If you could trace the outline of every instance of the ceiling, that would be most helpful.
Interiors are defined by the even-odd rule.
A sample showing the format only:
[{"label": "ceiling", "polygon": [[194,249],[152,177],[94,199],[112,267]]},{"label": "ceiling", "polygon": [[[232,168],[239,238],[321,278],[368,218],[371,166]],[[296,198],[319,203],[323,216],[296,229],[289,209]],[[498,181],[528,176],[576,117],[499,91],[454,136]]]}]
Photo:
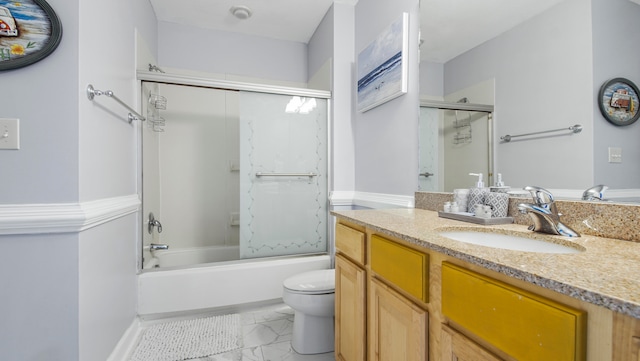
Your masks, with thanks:
[{"label": "ceiling", "polygon": [[[159,21],[184,24],[196,27],[265,37],[282,40],[307,43],[333,2],[355,4],[357,0],[182,0],[150,0]],[[421,48],[421,59],[443,63],[553,6],[564,0],[421,0],[421,32],[424,42]],[[239,5],[248,6],[252,11],[252,16],[245,20],[236,19],[230,12],[230,7]]]},{"label": "ceiling", "polygon": [[[335,0],[192,0],[150,0],[159,21],[183,24],[201,28],[259,36],[282,40],[307,43]],[[231,14],[230,8],[239,5],[248,6],[253,13],[248,19],[242,20],[238,19]]]}]

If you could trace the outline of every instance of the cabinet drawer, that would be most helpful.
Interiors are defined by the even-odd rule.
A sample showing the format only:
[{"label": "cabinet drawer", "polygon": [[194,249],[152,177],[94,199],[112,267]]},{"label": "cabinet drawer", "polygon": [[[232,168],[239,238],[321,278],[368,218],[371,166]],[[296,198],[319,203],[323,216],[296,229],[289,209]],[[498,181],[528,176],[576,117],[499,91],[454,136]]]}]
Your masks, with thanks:
[{"label": "cabinet drawer", "polygon": [[428,302],[428,278],[429,260],[428,255],[404,246],[376,235],[371,236],[371,269],[377,274],[393,284],[424,302]]},{"label": "cabinet drawer", "polygon": [[342,253],[353,260],[363,265],[365,264],[365,235],[364,233],[349,227],[342,224],[336,224],[336,236],[335,240],[337,249]]},{"label": "cabinet drawer", "polygon": [[519,360],[584,360],[586,356],[586,313],[457,266],[444,262],[442,266],[442,312],[451,320],[515,358]]}]

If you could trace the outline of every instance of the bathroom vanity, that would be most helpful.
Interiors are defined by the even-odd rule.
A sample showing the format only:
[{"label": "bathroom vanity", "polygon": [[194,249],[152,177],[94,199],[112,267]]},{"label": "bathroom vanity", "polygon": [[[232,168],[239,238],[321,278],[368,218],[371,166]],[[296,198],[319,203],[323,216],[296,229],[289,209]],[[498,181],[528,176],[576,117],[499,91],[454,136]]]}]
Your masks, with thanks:
[{"label": "bathroom vanity", "polygon": [[[438,217],[437,212],[423,209],[382,209],[332,212],[336,217],[336,359],[348,361],[375,360],[586,360],[594,361],[638,360],[640,354],[640,243],[587,235],[569,239],[528,231],[525,225],[516,224],[483,226]],[[452,240],[439,234],[446,230],[477,231],[480,238],[484,232],[535,238],[542,241],[565,244],[580,251],[576,253],[552,253],[528,252],[483,246]]]}]

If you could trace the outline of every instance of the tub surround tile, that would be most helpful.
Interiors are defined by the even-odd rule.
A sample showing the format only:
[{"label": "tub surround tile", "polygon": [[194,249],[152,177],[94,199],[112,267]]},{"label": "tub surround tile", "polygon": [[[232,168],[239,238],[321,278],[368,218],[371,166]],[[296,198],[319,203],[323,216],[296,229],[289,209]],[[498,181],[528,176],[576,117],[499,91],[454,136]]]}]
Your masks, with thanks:
[{"label": "tub surround tile", "polygon": [[[390,209],[347,211],[335,211],[331,213],[338,217],[369,228],[377,232],[398,238],[417,245],[506,275],[521,280],[600,306],[640,319],[640,279],[632,276],[640,274],[640,243],[591,235],[584,233],[582,237],[572,238],[535,233],[528,230],[526,225],[515,224],[484,226],[438,217],[437,212],[421,209],[403,209]],[[438,232],[445,229],[450,230],[474,229],[480,231],[492,231],[538,238],[558,243],[570,242],[578,247],[583,247],[585,251],[575,254],[549,254],[514,251],[480,246],[451,240],[440,236]]]}]

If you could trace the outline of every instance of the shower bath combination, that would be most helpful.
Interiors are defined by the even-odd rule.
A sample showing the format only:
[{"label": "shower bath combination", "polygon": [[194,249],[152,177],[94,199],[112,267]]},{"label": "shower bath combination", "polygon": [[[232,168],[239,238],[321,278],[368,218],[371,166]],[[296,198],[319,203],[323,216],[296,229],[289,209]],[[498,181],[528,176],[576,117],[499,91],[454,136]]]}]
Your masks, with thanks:
[{"label": "shower bath combination", "polygon": [[[328,92],[305,89],[267,87],[252,84],[225,82],[222,87],[205,79],[185,78],[166,80],[167,75],[154,72],[138,76],[143,79],[142,110],[150,122],[141,127],[143,210],[145,229],[142,236],[143,271],[140,275],[141,314],[214,307],[280,298],[283,280],[290,275],[306,271],[329,268],[327,191],[328,187]],[[293,98],[314,99],[315,108],[306,106],[303,113],[289,106]],[[246,287],[253,292],[237,291],[237,283],[256,282]],[[145,81],[144,76],[152,77],[154,81]],[[156,249],[165,244],[169,249]],[[189,81],[197,82],[196,86],[190,86]],[[230,293],[222,298],[221,291]]]}]

